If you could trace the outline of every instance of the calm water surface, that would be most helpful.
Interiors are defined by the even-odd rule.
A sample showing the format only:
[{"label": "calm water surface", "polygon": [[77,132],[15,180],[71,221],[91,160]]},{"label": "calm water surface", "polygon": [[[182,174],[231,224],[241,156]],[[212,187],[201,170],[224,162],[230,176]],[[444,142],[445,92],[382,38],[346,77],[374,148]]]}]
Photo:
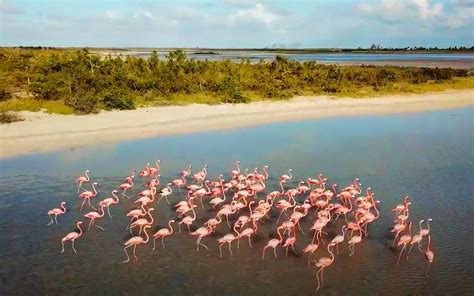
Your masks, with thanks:
[{"label": "calm water surface", "polygon": [[[296,186],[298,180],[323,172],[334,182],[345,185],[355,176],[360,177],[365,187],[370,185],[381,202],[381,219],[369,226],[369,238],[356,246],[356,256],[348,257],[347,245],[342,245],[333,265],[325,271],[325,286],[318,293],[323,295],[472,295],[474,291],[473,232],[472,219],[474,180],[473,108],[406,115],[338,118],[275,124],[241,129],[152,138],[144,140],[123,142],[116,145],[100,144],[82,149],[0,160],[0,295],[81,294],[160,295],[311,295],[316,287],[315,268],[308,268],[306,258],[299,253],[310,240],[310,234],[298,234],[297,253],[286,258],[280,249],[278,259],[273,258],[270,250],[265,261],[260,260],[262,248],[269,239],[274,237],[277,212],[259,230],[252,250],[243,239],[239,250],[234,247],[233,258],[224,251],[224,258],[220,259],[216,238],[228,233],[227,226],[219,226],[216,234],[203,240],[210,248],[196,253],[194,238],[184,233],[165,238],[166,247],[152,252],[150,244],[136,248],[140,261],[121,264],[125,257],[121,246],[130,236],[124,229],[127,223],[124,214],[135,206],[127,200],[110,209],[114,219],[105,218],[98,222],[106,231],[95,228],[76,241],[77,254],[73,254],[68,243],[65,254],[59,254],[61,237],[75,229],[74,222],[81,218],[74,180],[86,167],[92,171],[92,178],[99,183],[99,199],[106,197],[134,167],[140,169],[145,162],[162,159],[162,183],[172,179],[189,164],[199,169],[206,162],[209,166],[209,176],[215,178],[219,173],[231,171],[235,160],[241,159],[243,167],[270,166],[269,190],[276,188],[276,178],[292,166],[296,175],[289,185]],[[406,193],[412,197],[411,217],[417,226],[417,220],[432,217],[432,248],[436,256],[430,278],[425,277],[426,263],[418,250],[396,267],[398,251],[391,247],[392,238],[389,231],[393,223],[392,207],[399,203]],[[63,200],[67,202],[69,212],[59,217],[60,225],[46,226],[48,219],[46,212]],[[163,227],[175,214],[165,202],[156,207],[154,230]],[[199,210],[196,225],[200,225],[212,215],[209,209]],[[339,233],[342,220],[330,225],[328,235],[330,239]],[[301,225],[306,232],[313,218],[308,217]],[[313,258],[329,255],[322,247]],[[171,199],[176,202],[181,198],[176,194]]]},{"label": "calm water surface", "polygon": [[[401,61],[419,60],[440,61],[445,61],[460,60],[471,64],[474,60],[474,54],[444,54],[440,53],[436,54],[422,54],[416,53],[408,54],[402,53],[380,54],[356,53],[335,53],[313,54],[290,54],[282,54],[291,60],[300,61],[342,62],[362,62],[385,61]],[[198,54],[188,53],[189,58],[200,60],[238,60],[242,59],[259,60],[272,60],[281,53],[263,52],[254,52],[250,51],[240,52],[225,51],[221,52],[216,52],[219,54],[208,54],[204,53]],[[146,58],[150,57],[151,52],[138,52],[133,55]],[[158,54],[160,58],[165,58],[168,52],[159,52]]]}]

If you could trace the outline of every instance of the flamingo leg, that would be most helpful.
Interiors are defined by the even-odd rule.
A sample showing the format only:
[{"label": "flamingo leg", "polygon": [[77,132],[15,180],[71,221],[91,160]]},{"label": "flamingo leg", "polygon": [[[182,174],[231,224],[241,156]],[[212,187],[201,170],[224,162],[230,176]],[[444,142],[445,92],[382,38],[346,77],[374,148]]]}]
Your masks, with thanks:
[{"label": "flamingo leg", "polygon": [[262,260],[264,260],[265,252],[267,248],[268,247],[264,247],[262,254]]},{"label": "flamingo leg", "polygon": [[72,248],[74,251],[74,253],[78,253],[77,252],[75,248],[75,241],[73,238],[72,243]]},{"label": "flamingo leg", "polygon": [[54,223],[53,220],[52,216],[50,216],[51,220],[50,223],[47,224],[47,226],[48,226]]},{"label": "flamingo leg", "polygon": [[228,216],[229,215],[226,215],[227,224],[229,228],[230,230],[231,228],[229,221]]},{"label": "flamingo leg", "polygon": [[56,214],[54,219],[57,225],[58,225],[57,216]]},{"label": "flamingo leg", "polygon": [[228,243],[230,254],[232,257],[233,255],[231,248],[231,242]]},{"label": "flamingo leg", "polygon": [[182,222],[180,222],[179,224],[178,222],[178,226],[179,232],[177,233],[181,233],[181,227],[180,226]]},{"label": "flamingo leg", "polygon": [[105,229],[98,225],[94,224],[95,226],[103,231],[105,231]]},{"label": "flamingo leg", "polygon": [[429,277],[431,263],[428,263],[428,267],[426,273],[425,271],[425,276],[428,277]]},{"label": "flamingo leg", "polygon": [[305,234],[303,230],[300,225],[299,221],[298,220],[297,224],[299,228],[303,235],[304,234]]},{"label": "flamingo leg", "polygon": [[86,199],[84,199],[80,209],[81,212],[86,201]]},{"label": "flamingo leg", "polygon": [[88,227],[88,230],[89,232],[93,219],[91,219]]},{"label": "flamingo leg", "polygon": [[133,250],[133,254],[136,261],[138,260],[137,256],[136,255],[136,246],[137,246],[135,243]]},{"label": "flamingo leg", "polygon": [[321,267],[320,271],[319,269],[316,274],[318,285],[315,291],[316,292],[320,289],[321,285],[319,277],[319,274],[322,269]]},{"label": "flamingo leg", "polygon": [[121,263],[126,263],[130,261],[129,255],[128,254],[126,250],[128,248],[132,246],[133,245],[128,245],[130,246],[127,246],[123,248],[125,253],[126,253],[126,255],[127,259]]},{"label": "flamingo leg", "polygon": [[88,205],[95,210],[98,210],[93,206],[92,206],[90,202],[90,198],[87,198],[88,202]]},{"label": "flamingo leg", "polygon": [[253,247],[251,243],[251,238],[252,237],[248,236],[249,245],[252,249]]},{"label": "flamingo leg", "polygon": [[112,219],[112,217],[110,213],[110,209],[108,204],[107,207],[108,216]]},{"label": "flamingo leg", "polygon": [[276,222],[277,225],[279,221],[284,211],[285,210],[282,210]]},{"label": "flamingo leg", "polygon": [[152,250],[154,251],[156,247],[156,238],[154,238],[153,241],[153,249]]},{"label": "flamingo leg", "polygon": [[222,244],[219,244],[220,258],[222,258],[222,247],[224,243],[220,243]]},{"label": "flamingo leg", "polygon": [[165,195],[165,199],[168,204],[170,204],[170,201],[169,201],[167,196],[169,195]]},{"label": "flamingo leg", "polygon": [[64,248],[64,241],[63,240],[61,241],[62,247],[62,251],[61,249],[60,253],[64,253],[65,249]]},{"label": "flamingo leg", "polygon": [[240,238],[239,236],[237,244],[237,248],[239,248],[240,244]]},{"label": "flamingo leg", "polygon": [[399,257],[398,255],[397,265],[398,265],[402,254],[406,246],[407,245],[404,245],[400,252]]},{"label": "flamingo leg", "polygon": [[163,247],[164,248],[165,248],[164,241],[164,235],[161,240]]}]

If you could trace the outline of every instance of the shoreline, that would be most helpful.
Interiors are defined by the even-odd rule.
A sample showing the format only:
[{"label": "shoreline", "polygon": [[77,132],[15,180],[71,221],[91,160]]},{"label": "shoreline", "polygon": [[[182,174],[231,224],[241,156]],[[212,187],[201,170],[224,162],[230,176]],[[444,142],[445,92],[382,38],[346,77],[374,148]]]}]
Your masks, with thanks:
[{"label": "shoreline", "polygon": [[269,123],[344,116],[357,116],[395,114],[448,109],[474,106],[474,89],[452,90],[433,93],[394,95],[364,98],[341,98],[335,99],[325,96],[303,96],[281,101],[264,101],[247,104],[239,104],[201,105],[195,104],[183,106],[149,107],[128,111],[110,111],[97,114],[80,116],[47,114],[42,112],[18,112],[26,121],[0,125],[0,158],[4,158],[69,149],[102,143],[111,143],[163,135],[168,135],[254,126]]}]

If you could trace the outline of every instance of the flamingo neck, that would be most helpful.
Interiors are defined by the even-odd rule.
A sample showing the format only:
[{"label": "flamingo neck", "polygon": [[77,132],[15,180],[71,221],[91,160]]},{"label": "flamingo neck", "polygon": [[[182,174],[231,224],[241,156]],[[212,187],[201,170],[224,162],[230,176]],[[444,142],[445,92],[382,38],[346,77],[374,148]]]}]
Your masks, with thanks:
[{"label": "flamingo neck", "polygon": [[92,185],[94,192],[94,196],[97,195],[97,191],[95,185],[96,184],[92,184]]},{"label": "flamingo neck", "polygon": [[283,240],[283,239],[282,235],[280,231],[281,228],[279,227],[278,226],[277,231],[278,235],[280,239],[279,238],[280,244]]},{"label": "flamingo neck", "polygon": [[191,209],[193,213],[193,217],[192,220],[194,221],[196,218],[196,214],[194,208],[194,206],[192,206]]},{"label": "flamingo neck", "polygon": [[89,181],[90,179],[87,171],[85,171],[86,180]]},{"label": "flamingo neck", "polygon": [[105,207],[100,207],[100,210],[102,214],[99,213],[99,217],[103,217],[105,213],[104,208]]},{"label": "flamingo neck", "polygon": [[117,195],[113,192],[112,193],[113,197],[114,195],[115,203],[119,203],[119,199]]},{"label": "flamingo neck", "polygon": [[171,225],[172,221],[169,221],[168,225],[170,229],[170,233],[171,235],[174,231],[174,230]]},{"label": "flamingo neck", "polygon": [[78,237],[80,237],[81,236],[83,232],[81,227],[81,223],[77,223],[77,227],[79,230]]},{"label": "flamingo neck", "polygon": [[62,209],[62,212],[65,213],[66,211],[66,207],[65,209],[64,203],[60,203],[62,204],[60,205]]},{"label": "flamingo neck", "polygon": [[265,179],[268,179],[269,175],[266,165],[263,169],[265,174]]},{"label": "flamingo neck", "polygon": [[234,231],[237,235],[237,237],[240,237],[241,234],[238,232],[237,227],[239,226],[235,225],[233,228]]},{"label": "flamingo neck", "polygon": [[328,245],[328,251],[331,255],[331,262],[335,261],[334,260],[334,255],[332,251],[331,250],[330,245]]},{"label": "flamingo neck", "polygon": [[430,249],[431,237],[429,234],[428,239],[428,240],[427,251],[431,250]]},{"label": "flamingo neck", "polygon": [[149,236],[147,232],[148,228],[148,227],[144,229],[144,232],[146,236],[146,240],[143,242],[146,243],[149,241]]},{"label": "flamingo neck", "polygon": [[292,177],[292,171],[289,170],[288,173],[289,171],[289,179],[293,178]]},{"label": "flamingo neck", "polygon": [[427,225],[428,233],[430,230],[430,226],[429,221],[427,221]]}]

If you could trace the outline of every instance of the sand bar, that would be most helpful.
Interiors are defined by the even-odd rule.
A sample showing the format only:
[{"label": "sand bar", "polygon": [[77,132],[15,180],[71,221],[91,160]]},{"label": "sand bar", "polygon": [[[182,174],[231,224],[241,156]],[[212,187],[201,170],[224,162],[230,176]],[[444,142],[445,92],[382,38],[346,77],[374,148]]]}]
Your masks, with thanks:
[{"label": "sand bar", "polygon": [[92,144],[117,142],[125,140],[144,138],[159,135],[165,135],[250,126],[274,122],[341,116],[355,116],[406,113],[474,106],[474,89],[411,95],[393,95],[373,98],[355,99],[348,98],[334,99],[325,96],[297,97],[287,101],[259,102],[248,104],[196,105],[140,108],[136,110],[103,112],[93,115],[75,116],[46,114],[42,112],[19,112],[26,121],[0,125],[0,158],[68,149]]}]

